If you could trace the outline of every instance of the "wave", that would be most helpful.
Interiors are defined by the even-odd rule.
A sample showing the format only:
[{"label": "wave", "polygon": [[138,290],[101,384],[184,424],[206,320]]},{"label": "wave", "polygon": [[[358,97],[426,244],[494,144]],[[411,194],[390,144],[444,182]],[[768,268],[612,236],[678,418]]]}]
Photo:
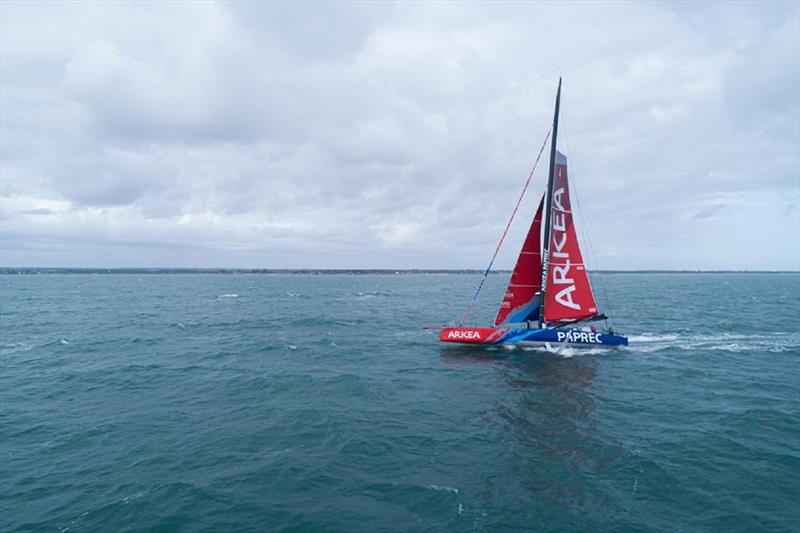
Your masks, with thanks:
[{"label": "wave", "polygon": [[676,335],[672,334],[663,335],[649,334],[645,334],[641,335],[632,335],[628,336],[629,342],[646,342],[669,341],[677,340],[680,338]]},{"label": "wave", "polygon": [[430,485],[426,488],[438,491],[442,491],[451,492],[457,494],[460,492],[457,488],[448,486],[432,485]]},{"label": "wave", "polygon": [[70,344],[70,341],[64,338],[60,338],[57,340],[50,340],[34,346],[34,348],[46,348],[56,346],[65,346]]},{"label": "wave", "polygon": [[4,344],[0,347],[0,355],[9,355],[20,352],[26,352],[31,350],[35,346],[31,343],[25,342],[12,342],[14,343]]},{"label": "wave", "polygon": [[237,298],[240,296],[237,294],[233,293],[229,293],[227,294],[222,294],[217,297],[219,299],[233,298]]},{"label": "wave", "polygon": [[306,317],[300,317],[289,320],[288,325],[293,326],[305,326],[324,327],[322,326],[332,327],[341,326],[348,327],[359,326],[368,322],[364,319],[359,318],[347,319],[339,317],[329,316],[321,317],[317,316],[313,317],[308,316]]}]

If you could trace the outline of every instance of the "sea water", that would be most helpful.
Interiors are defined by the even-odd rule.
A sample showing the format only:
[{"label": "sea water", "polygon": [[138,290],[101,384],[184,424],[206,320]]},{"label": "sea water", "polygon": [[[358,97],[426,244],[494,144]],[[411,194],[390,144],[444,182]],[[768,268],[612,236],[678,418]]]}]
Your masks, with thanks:
[{"label": "sea water", "polygon": [[[444,346],[424,327],[459,319],[480,277],[466,274],[333,275],[155,274],[0,275],[0,531],[18,531],[509,531],[799,531],[800,522],[800,274],[607,274],[593,281],[600,304],[630,341],[629,349],[548,351]],[[470,322],[481,325],[491,322],[508,274],[492,275]]]}]

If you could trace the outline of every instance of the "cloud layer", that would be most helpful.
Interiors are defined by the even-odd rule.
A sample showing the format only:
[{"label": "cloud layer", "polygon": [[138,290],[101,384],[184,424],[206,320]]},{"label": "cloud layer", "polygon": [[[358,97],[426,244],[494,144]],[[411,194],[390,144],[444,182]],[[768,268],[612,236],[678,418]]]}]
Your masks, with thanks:
[{"label": "cloud layer", "polygon": [[[383,268],[480,268],[486,263],[549,127],[557,77],[564,75],[561,149],[567,153],[582,212],[582,234],[591,241],[590,267],[609,268],[800,269],[800,16],[797,3],[539,3],[523,4],[255,3],[4,3],[0,4],[0,262],[5,266],[174,266]],[[541,165],[498,265],[511,266],[544,184],[546,164]]]}]

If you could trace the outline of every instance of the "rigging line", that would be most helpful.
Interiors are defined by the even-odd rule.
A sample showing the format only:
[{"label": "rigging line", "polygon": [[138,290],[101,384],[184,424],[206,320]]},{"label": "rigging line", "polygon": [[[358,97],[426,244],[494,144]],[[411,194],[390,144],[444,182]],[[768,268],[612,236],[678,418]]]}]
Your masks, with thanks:
[{"label": "rigging line", "polygon": [[512,213],[500,239],[496,247],[493,255],[475,292],[470,303],[467,307],[459,325],[463,325],[472,309],[485,282],[507,234],[511,224],[515,216],[532,178],[541,156],[550,136],[551,130],[548,130],[547,134],[541,147]]},{"label": "rigging line", "polygon": [[[589,228],[585,221],[578,191],[574,162],[570,148],[567,133],[566,120],[562,112],[562,130],[565,144],[571,160],[570,165],[572,172],[573,178],[570,180],[575,191],[575,198],[577,203],[578,211],[586,242],[587,242],[592,262],[598,270],[597,277],[606,307],[608,308],[608,315],[613,317],[613,312],[610,300],[607,293],[605,283],[602,275],[599,270],[599,264],[596,258],[589,232]],[[606,318],[606,322],[613,322],[610,318]]]}]

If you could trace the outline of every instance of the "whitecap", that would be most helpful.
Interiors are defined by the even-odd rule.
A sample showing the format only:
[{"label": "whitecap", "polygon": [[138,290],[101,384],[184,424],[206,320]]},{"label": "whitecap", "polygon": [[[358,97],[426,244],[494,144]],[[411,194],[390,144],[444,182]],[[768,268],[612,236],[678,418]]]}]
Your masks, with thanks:
[{"label": "whitecap", "polygon": [[433,490],[451,492],[457,494],[460,492],[457,488],[448,486],[430,485],[429,484],[428,488]]},{"label": "whitecap", "polygon": [[532,349],[542,350],[561,357],[570,358],[579,355],[597,355],[610,353],[624,347],[620,346],[586,345],[573,345],[563,342],[561,343],[545,343],[544,347],[537,347]]},{"label": "whitecap", "polygon": [[127,504],[134,500],[141,498],[144,494],[144,491],[140,491],[128,496],[124,497],[122,500],[122,504]]},{"label": "whitecap", "polygon": [[16,342],[14,343],[7,344],[0,347],[0,354],[9,355],[18,352],[25,352],[29,351],[33,348],[33,344],[24,342]]},{"label": "whitecap", "polygon": [[229,293],[227,294],[222,294],[218,296],[218,299],[229,298],[237,298],[240,296],[237,294],[233,293]]},{"label": "whitecap", "polygon": [[642,335],[632,335],[628,336],[629,342],[652,342],[673,341],[678,340],[678,336],[673,334],[663,335],[652,335],[644,334]]},{"label": "whitecap", "polygon": [[376,293],[370,292],[365,293],[363,292],[357,292],[357,297],[354,299],[358,300],[362,300],[371,299],[376,297]]}]

